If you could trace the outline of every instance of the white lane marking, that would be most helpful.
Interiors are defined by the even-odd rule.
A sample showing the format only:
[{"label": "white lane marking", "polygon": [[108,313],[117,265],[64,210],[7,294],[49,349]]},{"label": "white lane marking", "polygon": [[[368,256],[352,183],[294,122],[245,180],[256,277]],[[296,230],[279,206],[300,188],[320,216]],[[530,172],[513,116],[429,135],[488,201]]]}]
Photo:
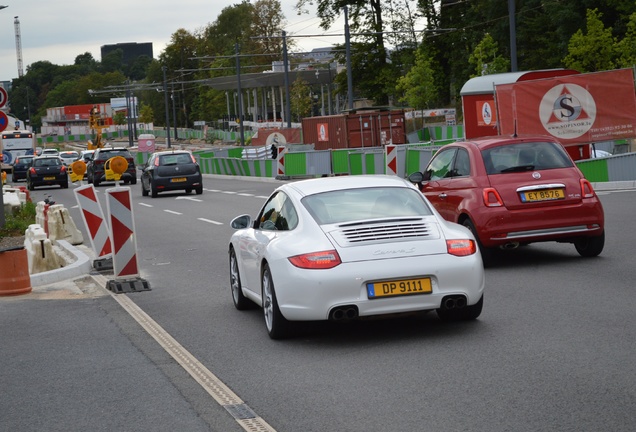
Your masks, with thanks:
[{"label": "white lane marking", "polygon": [[257,198],[265,199],[269,198],[269,196],[254,196]]},{"label": "white lane marking", "polygon": [[205,189],[206,191],[213,192],[221,192],[220,190],[212,189]]},{"label": "white lane marking", "polygon": [[[222,381],[177,341],[125,294],[117,294],[109,290],[108,291],[112,298],[167,352],[213,399],[230,414],[245,431],[276,432],[276,430],[257,414],[235,393]],[[94,280],[105,289],[108,282],[103,275],[93,275]],[[245,413],[251,414],[247,419]]]},{"label": "white lane marking", "polygon": [[234,191],[222,191],[221,193],[234,195],[238,193]]},{"label": "white lane marking", "polygon": [[139,205],[151,208],[154,206],[146,203],[138,203]]},{"label": "white lane marking", "polygon": [[180,196],[175,198],[177,200],[183,200],[183,199],[192,201],[197,202],[202,202],[203,200],[195,198],[190,197],[186,197]]},{"label": "white lane marking", "polygon": [[217,225],[223,225],[223,223],[221,222],[211,220],[204,218],[197,218],[197,219],[202,221],[205,222]]},{"label": "white lane marking", "polygon": [[239,196],[249,197],[253,197],[254,196],[253,194],[243,193],[238,193]]},{"label": "white lane marking", "polygon": [[165,209],[162,211],[169,213],[177,215],[182,215],[182,213],[170,210]]}]

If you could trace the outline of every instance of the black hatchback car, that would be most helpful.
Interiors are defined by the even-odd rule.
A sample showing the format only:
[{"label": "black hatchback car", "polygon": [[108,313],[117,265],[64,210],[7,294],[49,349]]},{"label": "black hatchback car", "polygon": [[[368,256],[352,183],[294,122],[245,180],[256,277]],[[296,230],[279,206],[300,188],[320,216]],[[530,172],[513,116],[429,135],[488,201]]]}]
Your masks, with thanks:
[{"label": "black hatchback car", "polygon": [[57,156],[40,156],[34,158],[26,176],[27,186],[28,190],[33,190],[35,186],[55,185],[59,185],[63,188],[68,188],[68,176],[67,167],[63,164],[61,159]]},{"label": "black hatchback car", "polygon": [[24,156],[18,156],[15,161],[12,167],[12,181],[15,182],[22,180],[26,180],[27,176],[27,172],[31,165],[34,158],[34,155],[26,155]]},{"label": "black hatchback car", "polygon": [[141,182],[142,195],[147,196],[150,194],[153,198],[157,196],[159,192],[179,190],[185,190],[186,193],[191,193],[194,189],[197,194],[202,194],[203,190],[202,179],[202,175],[198,164],[192,154],[188,151],[183,151],[176,150],[172,151],[164,151],[151,154],[146,164],[142,167]]},{"label": "black hatchback car", "polygon": [[105,165],[106,161],[116,156],[122,156],[127,160],[128,164],[126,172],[121,175],[121,180],[125,183],[136,184],[137,182],[135,163],[132,155],[129,150],[123,147],[105,147],[97,149],[93,154],[93,157],[87,165],[86,173],[88,184],[92,183],[96,188],[102,182],[111,180],[106,180]]}]

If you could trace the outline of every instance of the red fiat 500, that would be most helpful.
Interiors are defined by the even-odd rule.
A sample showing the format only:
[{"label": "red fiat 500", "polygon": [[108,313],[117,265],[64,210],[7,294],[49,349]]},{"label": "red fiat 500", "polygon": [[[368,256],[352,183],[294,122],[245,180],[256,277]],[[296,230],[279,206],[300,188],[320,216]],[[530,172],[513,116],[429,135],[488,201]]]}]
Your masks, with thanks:
[{"label": "red fiat 500", "polygon": [[493,248],[512,248],[529,243],[552,241],[573,243],[578,253],[585,257],[597,256],[602,252],[604,245],[604,214],[602,205],[592,187],[558,141],[546,136],[526,137],[494,137],[450,144],[441,148],[430,161],[424,172],[411,174],[409,179],[420,186],[422,192],[445,219],[466,226],[476,235],[484,260],[490,259]]}]

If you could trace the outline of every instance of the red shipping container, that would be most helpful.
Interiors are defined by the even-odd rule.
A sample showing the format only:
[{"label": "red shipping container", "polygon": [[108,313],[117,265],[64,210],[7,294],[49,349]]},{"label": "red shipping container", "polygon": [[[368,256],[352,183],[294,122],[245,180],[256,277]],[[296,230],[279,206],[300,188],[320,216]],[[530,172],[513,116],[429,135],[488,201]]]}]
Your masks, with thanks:
[{"label": "red shipping container", "polygon": [[406,144],[404,114],[403,110],[362,109],[345,114],[306,118],[302,119],[303,144],[314,144],[315,150],[371,147],[381,147],[388,144]]}]

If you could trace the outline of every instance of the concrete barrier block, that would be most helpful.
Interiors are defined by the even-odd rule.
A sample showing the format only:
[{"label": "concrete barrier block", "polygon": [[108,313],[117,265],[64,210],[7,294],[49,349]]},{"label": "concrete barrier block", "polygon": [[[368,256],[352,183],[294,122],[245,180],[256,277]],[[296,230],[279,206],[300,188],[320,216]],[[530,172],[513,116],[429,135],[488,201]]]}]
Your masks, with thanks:
[{"label": "concrete barrier block", "polygon": [[74,223],[67,208],[60,204],[56,204],[49,207],[48,212],[48,229],[49,237],[52,241],[65,240],[74,245],[83,244],[83,236],[81,232]]},{"label": "concrete barrier block", "polygon": [[60,266],[57,255],[54,250],[50,239],[48,239],[44,230],[39,224],[31,224],[25,232],[25,238],[24,245],[27,252],[27,256],[29,268],[29,273],[32,274],[58,269]]}]

